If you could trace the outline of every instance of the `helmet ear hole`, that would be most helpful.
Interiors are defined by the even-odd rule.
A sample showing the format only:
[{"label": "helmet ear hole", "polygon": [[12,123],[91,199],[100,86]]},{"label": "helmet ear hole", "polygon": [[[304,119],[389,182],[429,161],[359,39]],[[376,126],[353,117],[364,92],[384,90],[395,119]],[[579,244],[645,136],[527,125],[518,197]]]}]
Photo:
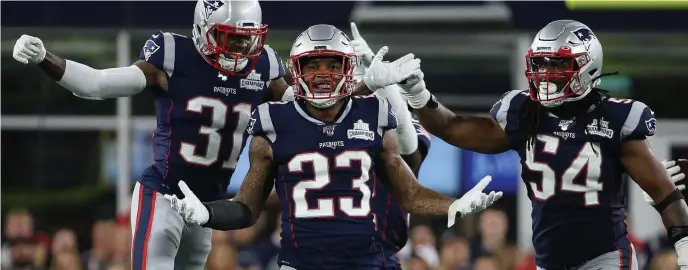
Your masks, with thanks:
[{"label": "helmet ear hole", "polygon": [[594,74],[599,70],[596,68],[593,69],[588,72],[588,73],[590,76],[594,76]]}]

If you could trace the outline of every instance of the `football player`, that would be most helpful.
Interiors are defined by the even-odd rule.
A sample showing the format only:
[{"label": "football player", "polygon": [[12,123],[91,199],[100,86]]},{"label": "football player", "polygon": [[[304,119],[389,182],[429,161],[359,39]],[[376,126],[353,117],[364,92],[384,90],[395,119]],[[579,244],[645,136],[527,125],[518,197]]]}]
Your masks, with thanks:
[{"label": "football player", "polygon": [[[282,234],[279,262],[281,269],[381,269],[384,258],[375,238],[375,226],[371,213],[371,199],[376,181],[386,182],[401,206],[408,212],[422,214],[448,215],[452,223],[457,212],[464,215],[484,209],[500,197],[501,193],[482,194],[482,190],[489,181],[489,176],[459,200],[450,198],[421,186],[399,154],[396,132],[397,121],[386,99],[374,95],[351,97],[354,87],[353,73],[358,63],[349,39],[343,32],[330,25],[315,25],[303,32],[295,41],[288,60],[297,99],[289,102],[273,102],[260,105],[253,113],[248,130],[253,136],[250,146],[250,168],[235,199],[202,203],[180,182],[186,197],[181,200],[173,196],[166,196],[180,215],[189,222],[220,230],[240,229],[250,226],[257,218],[266,199],[274,184],[282,204]],[[417,64],[393,77],[398,83],[417,71],[420,61],[415,59],[408,62]],[[388,48],[384,46],[376,55],[369,68],[376,70]],[[394,66],[414,56],[410,54],[390,64]],[[366,83],[372,79],[367,72],[363,79]],[[377,179],[381,175],[388,175],[383,179]]]},{"label": "football player", "polygon": [[[376,237],[385,257],[383,269],[400,270],[401,266],[397,254],[406,244],[408,238],[409,216],[394,198],[387,188],[375,186],[371,202],[372,211],[376,225]],[[396,132],[398,140],[398,148],[401,156],[417,178],[421,165],[428,153],[431,140],[429,135],[420,124],[416,117],[411,114],[407,103],[400,93],[399,86],[395,84],[375,91],[375,95],[386,98],[397,119],[397,125]],[[356,72],[361,78],[372,61],[374,56],[373,52],[358,30],[356,24],[352,22],[351,27],[352,38],[351,43],[355,53],[360,61],[359,68]]]},{"label": "football player", "polygon": [[646,138],[655,134],[656,122],[653,111],[642,102],[609,97],[599,86],[602,73],[603,54],[600,42],[588,26],[573,20],[558,20],[550,23],[538,32],[526,56],[527,66],[525,73],[530,89],[509,91],[490,110],[491,117],[460,116],[443,107],[426,88],[421,74],[412,77],[402,86],[410,104],[417,112],[424,127],[431,133],[453,145],[478,152],[491,154],[514,150],[521,156],[522,177],[533,205],[533,242],[536,254],[536,264],[541,269],[637,269],[635,250],[628,239],[624,212],[626,197],[625,175],[629,175],[653,199],[679,255],[679,264],[684,270],[688,267],[688,208],[681,193],[670,180],[664,167],[655,157]]},{"label": "football player", "polygon": [[[198,0],[195,5],[192,37],[159,31],[144,43],[137,62],[128,67],[97,69],[58,56],[48,51],[39,38],[26,35],[20,36],[15,45],[13,55],[16,60],[25,64],[36,64],[53,79],[77,96],[88,99],[101,99],[131,96],[147,89],[154,94],[157,122],[154,138],[154,162],[143,174],[134,188],[131,210],[132,244],[132,269],[202,269],[210,250],[211,230],[192,224],[186,224],[163,198],[162,194],[182,194],[176,182],[183,179],[201,201],[211,201],[223,198],[230,179],[246,141],[246,131],[252,111],[262,102],[293,99],[293,91],[283,79],[284,71],[280,57],[273,49],[264,44],[268,28],[262,21],[261,7],[256,0]],[[397,61],[396,66],[385,64],[370,70],[371,79],[366,81],[366,86],[374,89],[393,84],[386,81],[406,63]]]}]

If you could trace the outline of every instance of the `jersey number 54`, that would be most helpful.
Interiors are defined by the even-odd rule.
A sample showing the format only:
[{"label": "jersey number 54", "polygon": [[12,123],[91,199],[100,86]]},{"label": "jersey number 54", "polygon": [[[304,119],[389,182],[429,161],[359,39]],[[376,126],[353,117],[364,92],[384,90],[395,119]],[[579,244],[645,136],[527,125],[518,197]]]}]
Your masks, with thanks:
[{"label": "jersey number 54", "polygon": [[[584,198],[585,206],[594,206],[599,204],[599,197],[598,192],[602,191],[603,185],[599,181],[602,162],[599,144],[593,143],[585,143],[572,160],[570,165],[561,175],[557,175],[547,162],[539,162],[535,161],[535,147],[532,147],[527,150],[525,163],[529,170],[542,173],[542,180],[539,188],[537,183],[532,182],[528,183],[532,189],[535,199],[545,201],[555,195],[558,178],[561,182],[561,191],[578,193],[582,193]],[[561,139],[552,136],[544,135],[537,135],[538,142],[543,144],[542,153],[554,157],[557,153]],[[581,173],[585,178],[585,184],[583,185],[574,183],[574,179]]]}]

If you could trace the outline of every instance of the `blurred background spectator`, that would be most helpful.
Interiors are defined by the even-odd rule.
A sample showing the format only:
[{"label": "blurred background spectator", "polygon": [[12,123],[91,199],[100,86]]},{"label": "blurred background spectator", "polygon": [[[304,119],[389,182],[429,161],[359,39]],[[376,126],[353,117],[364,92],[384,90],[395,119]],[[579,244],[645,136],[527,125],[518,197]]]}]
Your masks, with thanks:
[{"label": "blurred background spectator", "polygon": [[[95,101],[77,99],[34,67],[23,66],[11,58],[13,44],[22,33],[40,37],[53,53],[100,68],[134,63],[144,42],[159,29],[189,36],[194,2],[112,2],[2,2],[2,156],[2,269],[128,270],[131,241],[129,198],[133,184],[151,161],[151,132],[155,126],[152,94],[145,92],[130,99]],[[658,158],[688,157],[688,113],[686,83],[688,79],[688,35],[685,31],[688,15],[686,11],[608,8],[604,10],[572,9],[564,2],[471,1],[467,2],[422,1],[384,2],[320,2],[262,1],[264,22],[270,26],[267,42],[286,59],[295,36],[309,26],[318,23],[333,24],[348,33],[348,23],[354,20],[372,48],[390,45],[390,59],[412,52],[421,59],[428,86],[451,109],[465,113],[486,113],[504,91],[523,87],[524,54],[536,30],[553,20],[567,18],[579,20],[591,27],[604,45],[606,71],[619,71],[622,75],[606,78],[601,85],[615,96],[639,99],[651,106],[659,117],[658,133],[651,142]],[[424,185],[457,198],[486,174],[494,176],[490,188],[505,191],[505,196],[494,208],[461,220],[454,228],[446,229],[446,219],[412,216],[409,244],[398,254],[405,269],[478,270],[535,270],[530,240],[530,206],[519,177],[518,156],[511,152],[498,155],[484,155],[457,149],[435,138],[419,178]],[[276,270],[280,228],[279,213],[265,212],[254,227],[230,232],[215,231],[206,269]],[[638,252],[640,269],[676,269],[676,256],[655,211],[643,202],[637,186],[630,184],[628,213],[632,239]],[[228,197],[236,192],[247,169],[246,150],[228,189]],[[118,165],[119,156],[129,162]]]}]

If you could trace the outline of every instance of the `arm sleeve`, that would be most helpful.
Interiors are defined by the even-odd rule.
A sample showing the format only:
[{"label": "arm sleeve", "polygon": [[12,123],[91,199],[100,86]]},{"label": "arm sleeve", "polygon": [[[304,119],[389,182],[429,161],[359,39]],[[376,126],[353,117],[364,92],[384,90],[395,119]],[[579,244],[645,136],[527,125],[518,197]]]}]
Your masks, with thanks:
[{"label": "arm sleeve", "polygon": [[202,225],[204,227],[223,231],[241,229],[250,227],[252,224],[252,213],[249,207],[242,203],[229,200],[220,200],[204,203],[203,203],[209,213],[209,219],[207,223]]},{"label": "arm sleeve", "polygon": [[391,108],[390,110],[397,118],[397,130],[400,154],[405,155],[411,154],[417,150],[418,146],[418,140],[412,121],[411,113],[407,109],[408,105],[401,95],[401,88],[395,84],[386,87],[375,92],[376,95],[387,100]]},{"label": "arm sleeve", "polygon": [[653,112],[648,106],[643,103],[638,101],[634,101],[631,106],[621,131],[621,140],[641,140],[654,135],[656,130],[656,120]]},{"label": "arm sleeve", "polygon": [[95,69],[86,65],[69,60],[66,60],[65,72],[58,84],[71,91],[75,96],[86,99],[97,100],[102,100],[107,98],[124,97],[135,95],[143,90],[146,86],[146,77],[142,70],[138,67],[133,65],[126,67],[105,69],[101,70]]},{"label": "arm sleeve", "polygon": [[[65,74],[58,83],[72,92],[77,96],[86,99],[100,100],[110,98],[132,96],[142,91],[146,86],[146,77],[142,70],[136,66],[132,66],[99,70],[67,59],[66,63]],[[174,37],[169,33],[158,32],[152,35],[144,44],[139,55],[140,59],[152,64],[160,70],[164,70],[171,76],[174,63],[173,51],[166,52],[165,49],[166,42],[171,43],[171,47],[174,48]]]}]

